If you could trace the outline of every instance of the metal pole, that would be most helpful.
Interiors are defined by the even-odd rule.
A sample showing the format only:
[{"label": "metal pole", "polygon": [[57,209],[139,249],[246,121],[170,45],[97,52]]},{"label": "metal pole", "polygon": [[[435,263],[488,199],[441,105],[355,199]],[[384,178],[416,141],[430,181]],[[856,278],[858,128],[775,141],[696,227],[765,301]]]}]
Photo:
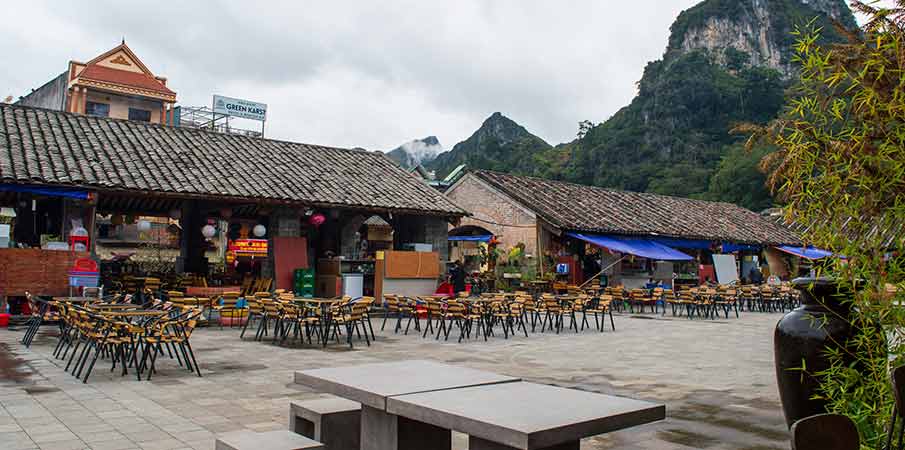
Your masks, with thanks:
[{"label": "metal pole", "polygon": [[266,120],[262,120],[261,137],[262,138],[264,138],[264,129]]}]

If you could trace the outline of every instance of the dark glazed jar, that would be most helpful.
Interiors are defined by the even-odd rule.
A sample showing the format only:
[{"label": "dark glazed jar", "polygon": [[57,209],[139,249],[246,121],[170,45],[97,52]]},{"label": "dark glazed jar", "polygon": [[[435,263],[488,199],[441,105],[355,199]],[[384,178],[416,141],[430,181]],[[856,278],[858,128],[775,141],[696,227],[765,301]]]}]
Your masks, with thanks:
[{"label": "dark glazed jar", "polygon": [[[799,419],[815,414],[826,413],[824,401],[810,399],[819,390],[819,379],[811,375],[829,367],[829,362],[825,354],[825,349],[845,344],[854,333],[849,321],[851,297],[840,293],[835,280],[827,278],[798,278],[792,281],[793,287],[800,291],[802,305],[785,315],[777,324],[774,335],[774,355],[778,386],[784,414],[788,427]],[[808,373],[800,372],[803,360]]]}]

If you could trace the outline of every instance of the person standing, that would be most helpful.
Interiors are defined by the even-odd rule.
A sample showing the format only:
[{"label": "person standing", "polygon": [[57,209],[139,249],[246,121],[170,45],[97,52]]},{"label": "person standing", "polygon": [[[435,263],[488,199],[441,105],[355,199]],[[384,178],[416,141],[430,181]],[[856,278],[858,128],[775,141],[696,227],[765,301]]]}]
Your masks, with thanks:
[{"label": "person standing", "polygon": [[453,266],[450,271],[450,275],[451,281],[453,288],[455,294],[466,291],[466,286],[465,279],[466,277],[465,270],[462,264],[461,260],[456,260]]}]

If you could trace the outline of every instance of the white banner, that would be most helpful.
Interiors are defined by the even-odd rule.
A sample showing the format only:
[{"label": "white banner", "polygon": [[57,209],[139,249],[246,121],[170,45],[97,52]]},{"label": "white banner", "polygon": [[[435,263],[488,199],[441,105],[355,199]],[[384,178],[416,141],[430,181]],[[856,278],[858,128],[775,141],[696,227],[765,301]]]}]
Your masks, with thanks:
[{"label": "white banner", "polygon": [[215,113],[255,120],[262,121],[266,120],[266,114],[267,104],[238,99],[217,95],[213,95],[213,108]]}]

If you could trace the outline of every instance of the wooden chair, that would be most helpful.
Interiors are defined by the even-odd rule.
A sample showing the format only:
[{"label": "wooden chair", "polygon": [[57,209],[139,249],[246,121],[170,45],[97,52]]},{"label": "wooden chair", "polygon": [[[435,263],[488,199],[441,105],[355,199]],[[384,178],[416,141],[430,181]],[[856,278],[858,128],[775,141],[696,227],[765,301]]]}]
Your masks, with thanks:
[{"label": "wooden chair", "polygon": [[338,340],[337,332],[340,326],[344,326],[346,329],[347,341],[350,348],[353,348],[353,332],[360,340],[362,336],[359,326],[364,332],[364,337],[368,346],[370,346],[370,339],[368,335],[368,331],[365,325],[365,317],[367,312],[368,306],[363,303],[354,302],[342,306],[338,308],[338,314],[334,315],[332,322],[334,325],[334,335]]},{"label": "wooden chair", "polygon": [[231,328],[234,324],[234,319],[239,311],[243,308],[238,308],[238,301],[241,293],[233,291],[234,292],[224,292],[220,297],[220,304],[213,307],[213,310],[218,311],[218,320],[220,323],[221,330],[223,323],[222,319],[228,314],[231,319],[230,324]]},{"label": "wooden chair", "polygon": [[[402,320],[407,317],[409,320],[405,332],[406,335],[410,324],[413,319],[418,321],[417,317],[414,313],[414,308],[408,299],[394,295],[384,295],[386,307],[386,310],[381,330],[383,330],[387,320],[391,316],[396,318],[396,324],[394,328],[394,333],[398,333],[402,328]],[[420,331],[420,323],[416,323],[416,329]]]},{"label": "wooden chair", "polygon": [[[905,413],[905,366],[899,366],[892,370],[891,377],[892,390],[894,398],[894,406],[887,431],[887,435],[886,444],[884,448],[888,450],[893,449],[902,450],[905,437]],[[899,419],[898,434],[897,446],[892,446],[893,440],[896,433],[896,427],[897,419]]]},{"label": "wooden chair", "polygon": [[262,310],[262,314],[254,340],[262,340],[264,336],[268,336],[270,327],[272,324],[274,333],[274,340],[279,334],[280,319],[282,315],[282,311],[279,304],[273,299],[268,296],[266,297],[257,297],[256,300],[260,303]]},{"label": "wooden chair", "polygon": [[447,303],[446,307],[441,314],[440,326],[438,327],[437,334],[435,339],[439,339],[440,335],[443,334],[445,340],[448,340],[449,334],[454,324],[458,326],[460,330],[459,343],[463,339],[464,331],[463,321],[465,317],[466,310],[465,305],[459,302],[451,301]]},{"label": "wooden chair", "polygon": [[558,299],[553,296],[545,293],[541,298],[544,304],[545,317],[542,325],[541,334],[545,331],[547,323],[549,323],[551,329],[555,329],[557,335],[563,327],[563,317],[564,311]]},{"label": "wooden chair", "polygon": [[473,302],[470,304],[466,305],[466,311],[463,322],[463,326],[465,327],[465,335],[470,338],[472,330],[474,329],[475,324],[477,324],[477,328],[476,332],[480,332],[484,337],[486,343],[488,336],[486,315],[484,309],[484,304],[481,302]]},{"label": "wooden chair", "polygon": [[509,328],[512,335],[515,335],[518,329],[521,329],[524,333],[525,337],[528,337],[527,328],[524,319],[525,317],[524,304],[516,301],[508,303],[508,318]]},{"label": "wooden chair", "polygon": [[373,326],[371,320],[371,310],[373,305],[376,301],[375,297],[371,296],[364,296],[359,299],[356,302],[366,307],[364,314],[364,319],[367,323],[369,331],[370,331],[372,340],[376,340],[376,336],[374,333]]},{"label": "wooden chair", "polygon": [[537,315],[537,303],[530,294],[520,295],[522,294],[516,296],[515,301],[519,303],[523,312],[523,320],[528,320],[530,317],[532,328],[532,333],[535,331]]},{"label": "wooden chair", "polygon": [[730,311],[734,309],[736,318],[739,318],[738,296],[738,292],[736,289],[727,287],[718,292],[714,299],[713,298],[714,307],[718,307],[722,309],[726,318],[728,318]]},{"label": "wooden chair", "polygon": [[258,296],[254,296],[246,298],[247,304],[247,316],[239,339],[244,339],[244,335],[250,323],[254,320],[258,321],[263,320],[264,315],[263,306]]},{"label": "wooden chair", "polygon": [[631,289],[629,293],[629,298],[630,306],[634,313],[634,307],[637,306],[640,313],[644,313],[646,307],[650,307],[652,313],[656,313],[658,302],[660,299],[657,295],[662,296],[662,289],[659,290],[652,293],[650,290],[642,288]]},{"label": "wooden chair", "polygon": [[609,315],[612,329],[615,331],[615,329],[611,306],[612,302],[612,295],[601,295],[590,299],[585,308],[585,314],[592,314],[595,319],[595,324],[600,332],[604,331],[605,323],[607,315]]},{"label": "wooden chair", "polygon": [[[142,363],[140,367],[147,367],[148,371],[148,381],[153,373],[158,355],[163,353],[161,343],[178,349],[174,353],[181,366],[184,359],[187,370],[196,372],[198,376],[202,376],[189,340],[203,312],[201,308],[190,308],[185,315],[174,319],[163,320],[157,323],[141,338],[146,344],[146,351],[142,358]],[[180,350],[184,358],[180,358]],[[150,361],[148,366],[146,360]]]},{"label": "wooden chair", "polygon": [[146,277],[144,280],[143,290],[142,292],[145,296],[144,301],[148,301],[149,299],[158,297],[160,293],[161,285],[161,279],[154,277]]},{"label": "wooden chair", "polygon": [[792,426],[792,450],[858,450],[860,446],[860,438],[855,424],[847,416],[836,414],[816,414],[796,421]]},{"label": "wooden chair", "polygon": [[704,318],[715,318],[715,310],[713,300],[716,295],[716,291],[713,289],[708,287],[702,286],[695,291],[695,302],[694,306],[695,312]]},{"label": "wooden chair", "polygon": [[[586,308],[590,299],[588,298],[586,294],[581,294],[569,304],[570,325],[570,329],[574,329],[576,333],[583,330],[586,325],[589,329],[589,324],[587,318]],[[579,331],[578,320],[577,318],[580,313],[581,317],[581,328]]]},{"label": "wooden chair", "polygon": [[690,320],[695,304],[695,299],[694,292],[689,289],[683,289],[671,298],[667,298],[666,302],[672,307],[672,315],[682,314],[686,315]]},{"label": "wooden chair", "polygon": [[424,338],[429,333],[433,334],[434,328],[434,322],[442,321],[442,315],[443,303],[436,298],[430,297],[420,297],[420,300],[426,305],[426,323],[424,327],[422,337]]}]

